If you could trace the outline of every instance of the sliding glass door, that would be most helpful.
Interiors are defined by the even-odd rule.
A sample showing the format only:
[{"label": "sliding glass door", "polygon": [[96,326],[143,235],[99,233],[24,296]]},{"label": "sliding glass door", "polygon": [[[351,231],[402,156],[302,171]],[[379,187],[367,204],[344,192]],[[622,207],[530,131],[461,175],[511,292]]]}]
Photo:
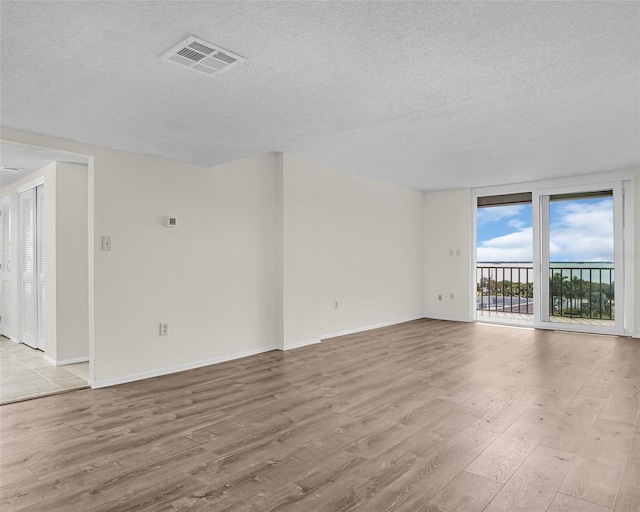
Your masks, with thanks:
[{"label": "sliding glass door", "polygon": [[532,217],[532,192],[517,193],[478,197],[476,204],[476,288],[475,307],[476,321],[525,326],[533,326],[534,292],[533,282],[534,272],[532,258],[533,252]]},{"label": "sliding glass door", "polygon": [[618,182],[590,187],[577,187],[538,191],[534,193],[534,264],[536,279],[533,287],[541,292],[535,295],[534,322],[537,327],[597,333],[622,334],[624,329],[624,298],[623,199],[622,183]]}]

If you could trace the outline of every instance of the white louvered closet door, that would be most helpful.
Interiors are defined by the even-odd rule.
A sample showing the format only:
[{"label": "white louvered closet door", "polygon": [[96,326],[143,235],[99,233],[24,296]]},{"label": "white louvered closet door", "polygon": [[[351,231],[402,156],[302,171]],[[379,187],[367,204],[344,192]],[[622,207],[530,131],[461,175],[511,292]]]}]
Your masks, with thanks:
[{"label": "white louvered closet door", "polygon": [[35,252],[36,224],[36,188],[24,191],[20,195],[21,255],[21,299],[22,311],[21,334],[20,338],[22,342],[34,348],[38,348],[37,343],[37,294],[36,281],[37,277]]},{"label": "white louvered closet door", "polygon": [[44,273],[45,266],[44,262],[45,254],[45,219],[44,215],[45,209],[45,200],[44,185],[39,185],[36,190],[36,267],[37,276],[36,280],[37,292],[37,315],[36,327],[37,347],[43,351],[45,346],[44,329],[45,280]]},{"label": "white louvered closet door", "polygon": [[12,283],[11,276],[12,264],[10,260],[11,256],[11,198],[8,196],[2,199],[1,218],[2,216],[2,257],[1,261],[2,293],[2,307],[1,314],[0,333],[8,337],[11,336],[10,331],[12,323]]}]

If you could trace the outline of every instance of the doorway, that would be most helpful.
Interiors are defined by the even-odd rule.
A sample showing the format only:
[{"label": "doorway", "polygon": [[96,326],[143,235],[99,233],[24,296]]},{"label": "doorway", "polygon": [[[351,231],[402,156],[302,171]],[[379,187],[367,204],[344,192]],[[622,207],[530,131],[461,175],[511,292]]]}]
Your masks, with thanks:
[{"label": "doorway", "polygon": [[530,192],[478,197],[476,213],[476,317],[478,321],[532,327],[534,322],[533,226],[532,196]]},{"label": "doorway", "polygon": [[622,334],[624,330],[624,292],[625,276],[624,260],[615,256],[623,254],[623,190],[621,182],[605,186],[599,185],[596,189],[582,187],[570,189],[540,191],[535,194],[538,211],[538,253],[540,260],[538,309],[536,313],[538,327],[608,334]]},{"label": "doorway", "polygon": [[507,194],[475,196],[476,219],[475,304],[475,317],[477,321],[600,334],[622,334],[632,332],[632,315],[628,314],[631,292],[624,284],[629,284],[633,269],[625,266],[625,247],[631,247],[631,240],[625,240],[625,233],[632,233],[632,219],[628,217],[632,207],[629,200],[630,181],[620,181],[550,188],[537,188],[532,185],[529,191]]},{"label": "doorway", "polygon": [[0,140],[1,177],[2,183],[0,199],[8,214],[3,218],[0,256],[11,263],[2,269],[11,271],[3,274],[0,311],[7,312],[0,341],[0,353],[4,362],[3,371],[8,376],[0,387],[0,401],[23,399],[86,385],[92,378],[90,305],[92,278],[90,263],[93,248],[90,243],[91,215],[90,175],[93,164],[92,157]]}]

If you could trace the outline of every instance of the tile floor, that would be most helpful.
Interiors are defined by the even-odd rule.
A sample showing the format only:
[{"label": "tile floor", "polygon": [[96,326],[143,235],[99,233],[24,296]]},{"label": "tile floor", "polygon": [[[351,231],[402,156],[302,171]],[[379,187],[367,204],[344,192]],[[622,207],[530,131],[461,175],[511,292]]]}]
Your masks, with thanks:
[{"label": "tile floor", "polygon": [[55,367],[44,359],[43,352],[33,349],[23,344],[16,343],[0,335],[0,405],[73,390],[87,388],[88,384],[89,362]]}]

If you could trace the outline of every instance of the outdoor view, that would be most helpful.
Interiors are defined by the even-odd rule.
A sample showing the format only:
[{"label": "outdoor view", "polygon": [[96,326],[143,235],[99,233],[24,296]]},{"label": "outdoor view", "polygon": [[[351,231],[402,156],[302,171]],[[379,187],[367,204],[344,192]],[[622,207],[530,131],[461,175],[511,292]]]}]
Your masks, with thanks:
[{"label": "outdoor view", "polygon": [[[596,196],[552,197],[549,206],[549,321],[611,324],[615,316],[614,298],[613,231],[613,198],[611,194],[602,193]],[[533,284],[533,247],[532,206],[530,202],[505,206],[490,206],[477,209],[477,309],[481,312],[497,312],[521,318],[532,314],[535,295]]]}]

